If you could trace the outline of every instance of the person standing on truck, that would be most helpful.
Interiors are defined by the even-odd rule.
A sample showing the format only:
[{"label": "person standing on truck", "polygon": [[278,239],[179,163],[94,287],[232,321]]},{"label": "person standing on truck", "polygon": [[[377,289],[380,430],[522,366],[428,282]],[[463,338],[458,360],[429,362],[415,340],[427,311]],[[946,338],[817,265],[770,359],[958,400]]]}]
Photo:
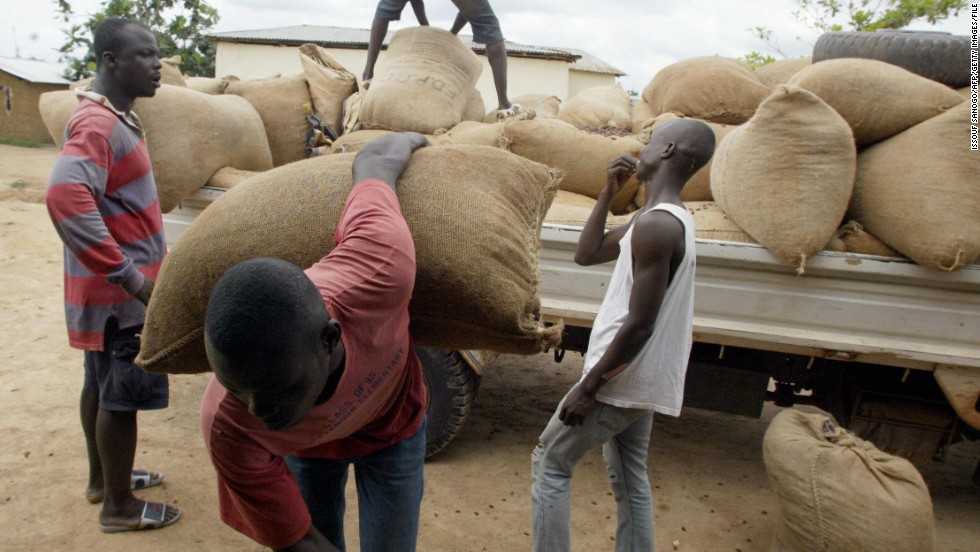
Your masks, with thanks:
[{"label": "person standing on truck", "polygon": [[334,235],[335,248],[306,271],[285,261],[265,258],[246,261],[229,269],[216,284],[208,303],[205,320],[205,348],[214,373],[200,405],[203,437],[217,475],[220,512],[224,522],[261,544],[282,551],[344,551],[345,488],[350,465],[354,467],[358,493],[361,550],[368,552],[415,551],[423,487],[426,393],[421,364],[411,345],[408,308],[416,275],[415,247],[394,190],[414,151],[429,144],[420,133],[396,133],[369,142],[353,161],[353,185]]},{"label": "person standing on truck", "polygon": [[[473,30],[473,41],[485,45],[486,53],[494,81],[498,102],[498,108],[496,115],[498,120],[522,115],[524,112],[521,106],[510,101],[507,92],[507,52],[499,21],[487,0],[452,0],[459,12],[450,31],[456,35],[468,22]],[[390,22],[399,20],[404,7],[410,0],[380,0],[373,20],[369,41],[367,59],[361,82],[367,83],[373,78],[374,68]],[[422,0],[411,0],[413,10],[420,25],[429,26]]]},{"label": "person standing on truck", "polygon": [[[653,551],[653,508],[646,464],[654,411],[673,416],[680,414],[686,369],[692,343],[695,237],[693,220],[679,196],[686,181],[709,161],[714,151],[715,137],[709,126],[693,119],[668,123],[656,131],[636,159],[624,155],[608,164],[607,183],[583,229],[574,260],[581,265],[592,265],[616,260],[610,284],[594,322],[581,380],[566,394],[541,436],[532,456],[532,517],[534,550],[538,552],[569,551],[570,483],[574,466],[592,448],[601,444],[617,506],[616,551]],[[604,232],[605,223],[611,201],[625,181],[634,173],[646,189],[647,203],[628,224]]]},{"label": "person standing on truck", "polygon": [[154,96],[160,86],[161,66],[154,34],[140,22],[109,17],[95,30],[93,45],[98,70],[90,88],[75,91],[80,101],[67,124],[61,153],[54,165],[46,195],[47,209],[65,249],[65,307],[70,346],[84,351],[85,374],[79,409],[89,462],[88,502],[103,504],[99,517],[102,532],[119,532],[168,526],[179,520],[181,512],[173,506],[136,499],[131,490],[157,485],[163,480],[162,474],[133,469],[137,437],[137,411],[167,408],[169,396],[167,375],[145,373],[133,363],[139,348],[139,336],[154,283],[166,252],[161,212],[143,128],[132,108],[137,98]]}]

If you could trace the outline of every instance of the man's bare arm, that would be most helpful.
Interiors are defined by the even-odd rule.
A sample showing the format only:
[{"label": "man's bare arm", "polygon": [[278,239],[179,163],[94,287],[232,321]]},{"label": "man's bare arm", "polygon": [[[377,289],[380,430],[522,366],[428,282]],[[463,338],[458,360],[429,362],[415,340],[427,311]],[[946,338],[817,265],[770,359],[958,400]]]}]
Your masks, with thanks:
[{"label": "man's bare arm", "polygon": [[397,181],[406,168],[414,151],[429,144],[428,140],[421,134],[414,132],[405,132],[386,135],[375,139],[368,143],[356,156],[352,166],[353,180],[355,185],[362,180],[371,179],[378,179],[388,184],[392,189],[396,189]]},{"label": "man's bare arm", "polygon": [[621,187],[631,175],[635,173],[637,161],[629,156],[623,156],[610,162],[607,168],[607,184],[600,193],[596,203],[584,227],[578,243],[574,259],[577,264],[587,266],[608,262],[618,257],[619,253],[619,242],[629,226],[625,225],[606,231],[605,224],[611,203]]}]

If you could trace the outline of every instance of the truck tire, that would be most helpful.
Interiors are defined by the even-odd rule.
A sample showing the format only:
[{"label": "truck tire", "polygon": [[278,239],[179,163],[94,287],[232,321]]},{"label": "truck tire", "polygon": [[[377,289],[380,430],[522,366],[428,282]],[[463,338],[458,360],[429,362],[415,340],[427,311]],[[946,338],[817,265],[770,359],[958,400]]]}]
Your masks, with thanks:
[{"label": "truck tire", "polygon": [[421,362],[428,394],[426,443],[426,459],[430,458],[447,447],[462,429],[474,403],[480,380],[458,351],[419,347],[415,347],[415,351]]},{"label": "truck tire", "polygon": [[813,48],[812,57],[813,64],[827,59],[844,58],[861,58],[878,60],[898,66],[914,73],[954,88],[962,88],[970,83],[970,37],[942,32],[922,31],[881,30],[875,32],[857,31],[829,32],[820,36]]}]

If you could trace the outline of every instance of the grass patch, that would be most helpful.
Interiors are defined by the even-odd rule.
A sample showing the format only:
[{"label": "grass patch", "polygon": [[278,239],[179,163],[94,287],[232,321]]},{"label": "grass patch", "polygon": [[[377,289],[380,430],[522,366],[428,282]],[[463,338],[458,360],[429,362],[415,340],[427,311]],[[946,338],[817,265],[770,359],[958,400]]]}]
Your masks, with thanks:
[{"label": "grass patch", "polygon": [[0,144],[22,147],[33,148],[39,148],[44,146],[44,144],[40,142],[31,140],[26,140],[10,137],[0,136]]},{"label": "grass patch", "polygon": [[24,189],[28,187],[28,182],[24,180],[15,180],[17,181],[10,182],[9,185],[11,188],[18,189]]}]

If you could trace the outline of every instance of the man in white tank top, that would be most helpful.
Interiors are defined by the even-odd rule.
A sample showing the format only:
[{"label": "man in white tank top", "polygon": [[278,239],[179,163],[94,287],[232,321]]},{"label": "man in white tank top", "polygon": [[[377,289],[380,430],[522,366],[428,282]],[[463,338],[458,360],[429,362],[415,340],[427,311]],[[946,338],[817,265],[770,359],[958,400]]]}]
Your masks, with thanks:
[{"label": "man in white tank top", "polygon": [[[539,552],[564,552],[569,550],[570,481],[575,464],[592,448],[601,444],[618,510],[616,551],[653,551],[653,508],[646,466],[653,412],[679,416],[692,335],[695,246],[693,220],[679,196],[686,181],[710,160],[716,141],[712,130],[701,121],[681,119],[657,129],[637,159],[625,156],[609,163],[607,182],[582,232],[575,258],[577,264],[590,265],[617,260],[608,290],[594,322],[582,379],[568,392],[545,429],[532,455],[532,512],[534,551]],[[646,189],[647,202],[628,225],[603,231],[611,200],[625,181],[634,173]]]}]

